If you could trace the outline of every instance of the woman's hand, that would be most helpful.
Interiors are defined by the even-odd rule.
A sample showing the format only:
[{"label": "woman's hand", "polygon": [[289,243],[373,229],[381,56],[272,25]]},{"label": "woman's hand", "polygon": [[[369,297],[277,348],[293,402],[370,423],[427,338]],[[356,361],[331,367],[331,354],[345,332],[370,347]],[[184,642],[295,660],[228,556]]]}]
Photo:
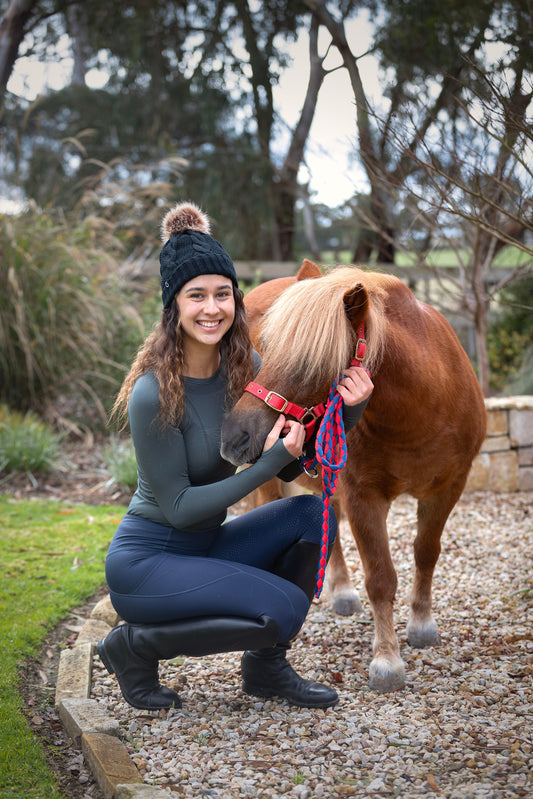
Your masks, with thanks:
[{"label": "woman's hand", "polygon": [[359,404],[368,398],[372,393],[374,386],[370,377],[365,369],[361,367],[350,366],[337,385],[337,390],[341,395],[345,404],[349,406],[354,406]]},{"label": "woman's hand", "polygon": [[280,414],[273,427],[267,437],[263,448],[263,452],[268,451],[281,436],[283,443],[287,450],[294,458],[298,458],[303,452],[303,448],[305,441],[305,429],[303,425],[294,420],[287,420],[283,414]]}]

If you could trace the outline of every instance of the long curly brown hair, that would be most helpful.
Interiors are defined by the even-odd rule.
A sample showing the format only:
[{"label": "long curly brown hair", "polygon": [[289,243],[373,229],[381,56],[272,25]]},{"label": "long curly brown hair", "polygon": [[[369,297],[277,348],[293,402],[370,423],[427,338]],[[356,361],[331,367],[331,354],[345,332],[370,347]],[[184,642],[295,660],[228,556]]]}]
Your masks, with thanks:
[{"label": "long curly brown hair", "polygon": [[[185,406],[183,378],[184,358],[183,336],[177,303],[173,301],[169,308],[163,309],[160,320],[139,350],[117,396],[111,414],[111,419],[116,419],[125,427],[127,423],[127,412],[131,392],[136,381],[140,376],[148,372],[153,372],[158,380],[160,408],[158,417],[162,426],[177,425],[183,417]],[[228,409],[238,400],[247,384],[253,378],[252,347],[247,324],[242,291],[234,288],[235,316],[232,326],[222,339],[220,347],[223,366],[227,381],[226,402]]]}]

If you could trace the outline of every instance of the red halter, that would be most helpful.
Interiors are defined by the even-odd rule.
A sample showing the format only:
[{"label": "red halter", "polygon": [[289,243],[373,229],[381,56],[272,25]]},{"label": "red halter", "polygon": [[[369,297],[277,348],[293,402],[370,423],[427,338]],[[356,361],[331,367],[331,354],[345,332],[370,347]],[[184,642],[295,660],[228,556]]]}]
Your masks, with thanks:
[{"label": "red halter", "polygon": [[[269,407],[278,412],[293,417],[304,425],[306,432],[306,442],[311,438],[318,420],[324,415],[326,407],[323,402],[309,408],[301,407],[290,401],[275,391],[270,391],[258,383],[252,381],[246,386],[245,391],[260,399]],[[358,327],[355,354],[350,365],[361,366],[366,352],[365,326],[363,321]]]}]

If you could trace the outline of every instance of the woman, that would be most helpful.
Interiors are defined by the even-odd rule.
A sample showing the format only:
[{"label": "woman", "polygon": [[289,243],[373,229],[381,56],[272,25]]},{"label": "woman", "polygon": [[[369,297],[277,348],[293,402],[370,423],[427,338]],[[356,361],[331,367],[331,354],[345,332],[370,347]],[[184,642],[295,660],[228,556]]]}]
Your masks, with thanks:
[{"label": "woman", "polygon": [[[303,425],[279,416],[256,463],[239,472],[220,456],[220,429],[224,411],[235,403],[260,366],[260,358],[252,349],[233,263],[221,245],[209,235],[209,220],[196,205],[178,204],[163,220],[160,262],[163,309],[161,320],[138,354],[116,400],[114,412],[125,419],[127,411],[138,467],[138,487],[114,536],[106,560],[106,576],[113,605],[125,623],[113,629],[97,648],[108,671],[116,674],[124,698],[136,708],[155,709],[181,706],[179,695],[158,682],[158,661],[181,655],[199,656],[212,653],[245,650],[241,663],[244,692],[263,697],[280,696],[297,705],[307,707],[329,707],[338,701],[337,693],[329,687],[302,679],[285,659],[289,643],[303,625],[314,591],[321,537],[321,504],[317,497],[304,495],[274,502],[225,523],[227,508],[288,467],[292,477],[298,475],[305,434]],[[373,385],[363,369],[350,369],[339,385],[346,407],[347,425],[359,419]],[[337,530],[333,519],[331,544]]]}]

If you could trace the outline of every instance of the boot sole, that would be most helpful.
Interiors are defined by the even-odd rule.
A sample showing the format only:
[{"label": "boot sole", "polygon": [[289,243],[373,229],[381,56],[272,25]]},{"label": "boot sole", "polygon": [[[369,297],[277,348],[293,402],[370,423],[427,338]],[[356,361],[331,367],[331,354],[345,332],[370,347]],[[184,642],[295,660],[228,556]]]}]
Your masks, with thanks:
[{"label": "boot sole", "polygon": [[[176,698],[169,702],[155,705],[138,702],[132,699],[128,692],[125,692],[120,685],[123,697],[129,705],[137,709],[152,711],[165,710],[173,708],[177,709],[181,708],[182,704],[181,700],[178,694],[176,694]],[[114,675],[115,671],[105,651],[105,641],[103,640],[97,644],[97,652],[105,667],[109,674]]]},{"label": "boot sole", "polygon": [[335,706],[339,701],[339,695],[327,702],[307,702],[297,701],[289,696],[287,696],[266,691],[262,688],[257,688],[247,683],[243,683],[242,689],[246,694],[261,698],[267,699],[277,697],[285,700],[291,704],[299,707],[308,708],[327,708]]},{"label": "boot sole", "polygon": [[109,674],[114,675],[115,671],[110,662],[105,651],[104,644],[104,640],[101,640],[97,645],[97,650],[98,654],[104,665]]}]

